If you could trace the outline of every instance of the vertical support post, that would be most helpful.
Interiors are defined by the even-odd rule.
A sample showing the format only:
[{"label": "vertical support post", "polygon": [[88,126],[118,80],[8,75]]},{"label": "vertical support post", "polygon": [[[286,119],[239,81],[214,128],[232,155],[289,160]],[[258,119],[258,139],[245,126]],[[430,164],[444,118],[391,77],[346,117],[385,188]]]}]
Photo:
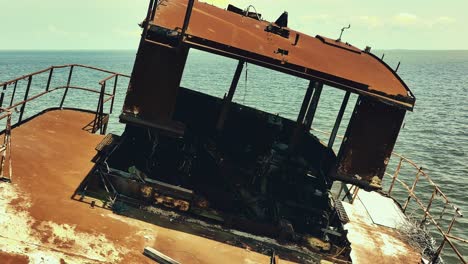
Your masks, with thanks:
[{"label": "vertical support post", "polygon": [[[8,111],[7,114],[6,126],[4,131],[3,146],[4,147],[2,151],[0,173],[0,179],[3,180],[10,182],[12,181],[12,177],[11,156],[11,112]],[[9,169],[8,173],[8,177],[5,177],[5,162],[7,158],[8,156],[8,165]]]},{"label": "vertical support post", "polygon": [[50,86],[53,73],[54,68],[52,66],[49,73],[47,84],[46,87],[46,91],[49,91]]},{"label": "vertical support post", "polygon": [[97,132],[97,130],[101,128],[102,124],[102,121],[101,112],[103,108],[102,103],[103,105],[103,100],[106,84],[106,82],[104,82],[103,84],[102,82],[100,94],[97,107],[96,110],[95,118],[93,124],[93,133]]},{"label": "vertical support post", "polygon": [[398,178],[401,167],[402,166],[403,158],[400,158],[400,159],[399,163],[395,172],[390,186],[388,191],[388,195],[391,195],[391,193],[397,178]]},{"label": "vertical support post", "polygon": [[106,84],[105,82],[102,87],[101,94],[100,98],[101,98],[99,115],[100,117],[100,134],[103,135],[104,135],[106,128],[105,129],[103,124],[104,102],[104,96]]},{"label": "vertical support post", "polygon": [[115,96],[117,87],[118,79],[118,75],[115,75],[113,91],[112,96],[110,109],[109,114],[112,114],[114,105]]},{"label": "vertical support post", "polygon": [[299,125],[303,123],[304,122],[304,118],[307,111],[308,107],[310,103],[310,100],[314,91],[314,82],[310,81],[309,84],[308,88],[305,95],[297,120],[297,124]]},{"label": "vertical support post", "polygon": [[9,106],[10,108],[13,104],[16,92],[17,85],[18,81],[15,81],[15,83],[13,91],[10,102]]},{"label": "vertical support post", "polygon": [[74,66],[75,65],[71,65],[68,78],[67,83],[64,94],[61,101],[60,105],[60,109],[63,109],[63,105],[68,92],[72,77]]},{"label": "vertical support post", "polygon": [[355,186],[355,187],[352,198],[351,203],[352,205],[357,197],[358,193],[360,189],[358,186]]},{"label": "vertical support post", "polygon": [[348,90],[345,95],[341,106],[335,123],[334,127],[330,136],[328,144],[328,148],[332,149],[341,123],[343,117],[351,94]]},{"label": "vertical support post", "polygon": [[404,205],[403,208],[403,212],[406,212],[407,207],[411,198],[414,193],[414,191],[419,180],[420,175],[422,170],[422,166],[418,171],[415,178],[415,181],[414,181],[409,194],[407,200]]},{"label": "vertical support post", "polygon": [[7,87],[7,84],[4,84],[3,87],[2,92],[0,98],[0,107],[4,106],[3,105],[3,102]]},{"label": "vertical support post", "polygon": [[228,92],[227,97],[224,98],[224,102],[221,111],[218,121],[217,126],[217,130],[219,131],[223,129],[225,120],[227,115],[238,84],[245,62],[244,60],[239,60],[238,63],[234,76],[232,80],[230,88]]},{"label": "vertical support post", "polygon": [[442,234],[444,238],[443,240],[441,243],[441,244],[434,255],[434,256],[431,263],[438,263],[437,261],[439,257],[442,252],[446,242],[447,242],[448,237],[447,239],[446,235],[450,233],[453,226],[455,222],[457,215],[456,217],[456,213],[455,212],[448,228],[447,232]]},{"label": "vertical support post", "polygon": [[32,76],[29,76],[28,81],[28,82],[24,97],[24,101],[21,108],[20,113],[19,119],[18,120],[18,124],[20,124],[22,120],[24,114],[26,103],[25,101],[28,99],[28,96],[30,88],[32,81]]},{"label": "vertical support post", "polygon": [[424,217],[421,222],[421,226],[425,223],[426,219],[434,199],[436,194],[437,194],[437,188],[438,187],[434,186],[434,190],[433,191],[430,199],[424,213]]},{"label": "vertical support post", "polygon": [[181,43],[182,42],[187,31],[191,16],[195,0],[188,0],[188,4],[186,12],[182,29],[181,33],[179,37],[179,43]]},{"label": "vertical support post", "polygon": [[154,20],[156,13],[159,0],[155,0],[153,4],[151,6],[153,7],[149,10],[151,10],[150,20]]},{"label": "vertical support post", "polygon": [[304,124],[307,129],[310,129],[316,112],[323,87],[323,83],[315,82],[314,83],[315,90],[310,104],[305,118],[305,122]]},{"label": "vertical support post", "polygon": [[339,191],[336,197],[337,200],[340,199],[341,193],[342,193],[345,186],[345,183],[341,182],[340,186]]},{"label": "vertical support post", "polygon": [[150,0],[149,3],[148,9],[147,11],[147,15],[145,20],[143,23],[143,28],[142,37],[141,41],[142,40],[146,39],[146,37],[148,30],[149,20],[150,20],[152,16],[152,12],[155,6],[155,2],[159,0]]}]

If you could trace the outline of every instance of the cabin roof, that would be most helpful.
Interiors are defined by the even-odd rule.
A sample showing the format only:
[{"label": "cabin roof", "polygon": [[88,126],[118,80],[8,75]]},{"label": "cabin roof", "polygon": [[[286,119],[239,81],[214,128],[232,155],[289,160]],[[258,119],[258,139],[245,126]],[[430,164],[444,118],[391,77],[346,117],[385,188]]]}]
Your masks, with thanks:
[{"label": "cabin roof", "polygon": [[[267,21],[259,20],[204,3],[195,1],[189,24],[184,42],[192,47],[234,58],[241,59],[276,70],[308,79],[320,81],[327,85],[373,97],[412,111],[415,102],[415,98],[407,86],[393,70],[379,58],[369,52],[363,51],[347,43],[320,36],[313,37],[286,27],[280,29],[289,31],[288,38],[265,30],[271,23]],[[166,0],[159,4],[155,15],[150,24],[150,28],[156,26],[171,30],[180,30],[183,26],[185,16],[187,8],[187,0]]]}]

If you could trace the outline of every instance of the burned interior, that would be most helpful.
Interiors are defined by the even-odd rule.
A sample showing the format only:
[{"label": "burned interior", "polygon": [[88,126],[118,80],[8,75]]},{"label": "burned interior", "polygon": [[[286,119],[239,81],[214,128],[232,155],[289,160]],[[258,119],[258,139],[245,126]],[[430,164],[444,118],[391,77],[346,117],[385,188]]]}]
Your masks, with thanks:
[{"label": "burned interior", "polygon": [[[341,212],[339,202],[331,199],[330,190],[333,182],[337,180],[354,184],[367,189],[379,189],[386,166],[399,132],[406,111],[413,108],[415,98],[396,72],[368,50],[363,51],[344,42],[319,36],[312,37],[288,28],[288,13],[281,14],[276,22],[263,21],[258,13],[231,6],[226,10],[192,0],[169,0],[165,1],[151,1],[143,27],[143,33],[120,121],[127,125],[122,136],[108,135],[97,148],[96,166],[79,189],[80,194],[106,197],[111,194],[111,201],[124,200],[133,205],[152,205],[195,217],[229,228],[308,246],[314,250],[330,251],[330,244],[346,245],[346,236],[341,223],[347,219]],[[295,120],[233,102],[241,73],[246,62],[306,79],[310,82]],[[230,88],[226,86],[224,98],[218,98],[179,86],[190,49],[197,49],[238,60]],[[310,132],[322,89],[343,89],[346,93],[328,143],[323,143]],[[355,107],[342,145],[338,154],[332,150],[346,107]],[[348,105],[351,92],[359,96],[356,105]]]}]

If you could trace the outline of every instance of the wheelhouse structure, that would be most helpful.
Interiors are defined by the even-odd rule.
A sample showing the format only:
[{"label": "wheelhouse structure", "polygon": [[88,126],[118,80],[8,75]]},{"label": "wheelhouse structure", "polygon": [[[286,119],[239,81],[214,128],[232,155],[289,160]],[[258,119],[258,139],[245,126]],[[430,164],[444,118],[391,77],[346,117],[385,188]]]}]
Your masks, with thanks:
[{"label": "wheelhouse structure", "polygon": [[[119,242],[115,249],[98,254],[90,260],[121,262],[138,259],[135,248],[148,243],[147,235],[140,239],[134,238],[143,232],[156,233],[160,237],[151,243],[172,252],[172,257],[188,263],[195,258],[202,263],[219,263],[221,259],[211,252],[216,249],[233,258],[231,263],[250,263],[243,255],[246,248],[278,263],[278,258],[301,263],[370,263],[420,263],[423,258],[436,264],[446,243],[464,263],[464,258],[452,241],[467,242],[449,233],[461,213],[423,171],[411,161],[392,152],[406,113],[413,110],[416,98],[395,71],[367,49],[361,50],[341,40],[303,34],[288,27],[288,14],[283,12],[275,22],[262,21],[261,14],[230,5],[224,9],[193,0],[150,0],[146,18],[142,24],[143,32],[131,76],[77,64],[53,67],[1,84],[4,92],[14,85],[9,108],[1,109],[8,121],[5,131],[1,176],[11,182],[12,166],[15,172],[15,154],[11,154],[10,138],[36,146],[40,151],[18,150],[19,165],[36,158],[43,176],[55,184],[34,186],[46,189],[49,195],[35,194],[25,179],[32,177],[24,166],[18,168],[18,188],[29,190],[34,204],[53,206],[58,200],[57,215],[66,215],[64,222],[90,234],[98,233]],[[247,63],[301,78],[309,82],[300,108],[293,119],[253,108],[234,101],[242,71]],[[180,86],[190,48],[237,60],[237,67],[222,99]],[[432,221],[443,238],[439,247],[422,249],[415,246],[397,230],[398,226],[414,227],[405,214],[412,199],[423,209],[424,217],[420,224]],[[322,142],[311,131],[323,89],[342,89],[345,94],[327,143]],[[121,135],[106,134],[109,117],[105,112],[105,103],[109,101],[111,114],[119,78],[130,77],[122,113],[119,118],[126,128]],[[97,93],[99,97],[96,111],[80,112],[63,108],[68,91],[74,89]],[[59,106],[23,121],[26,103],[58,89],[65,90]],[[79,67],[111,74],[99,82],[101,90],[93,90],[71,84],[73,69]],[[443,197],[445,206],[453,209],[453,219],[445,232],[429,211],[437,196]],[[146,225],[78,206],[73,210],[68,210],[68,190],[78,182],[71,199],[79,201],[152,224]],[[56,214],[44,210],[35,216],[34,228],[43,233],[42,244],[51,243],[42,221],[51,227]],[[434,191],[426,207],[414,192],[420,177],[426,178]],[[29,91],[33,76],[49,72],[45,91],[31,97]],[[405,184],[398,176],[404,163],[410,163],[418,171],[412,185]],[[354,107],[338,152],[333,149],[346,109]],[[66,85],[52,88],[51,81],[54,71],[62,68],[70,69]],[[398,181],[408,190],[408,197],[402,207],[390,197]],[[64,161],[55,167],[46,166],[47,161],[60,158],[50,149],[54,145],[75,162]],[[14,103],[16,87],[21,80],[28,80],[24,101]],[[82,258],[91,253],[81,251],[86,245],[66,244],[73,258]],[[45,132],[31,139],[26,136],[29,126],[36,130],[41,127]],[[387,168],[393,155],[400,159],[396,171],[391,173]],[[383,191],[383,176],[391,177],[389,191]],[[74,134],[81,139],[66,148],[61,146],[72,139]],[[339,194],[331,195],[334,182],[341,184]],[[18,123],[11,125],[11,114],[20,114]],[[83,133],[86,128],[92,133],[101,132],[99,138]],[[352,93],[358,97],[355,105],[349,105]],[[60,133],[61,129],[67,133],[52,139],[49,134]],[[94,247],[104,248],[102,236]],[[59,123],[60,115],[73,121]],[[114,84],[112,92],[105,85],[112,80]],[[73,183],[69,175],[83,176]],[[0,232],[0,246],[7,235]],[[78,128],[84,121],[89,121],[82,130]],[[181,253],[195,251],[188,257]],[[2,92],[0,107],[5,99]],[[56,236],[59,242],[66,238]]]}]

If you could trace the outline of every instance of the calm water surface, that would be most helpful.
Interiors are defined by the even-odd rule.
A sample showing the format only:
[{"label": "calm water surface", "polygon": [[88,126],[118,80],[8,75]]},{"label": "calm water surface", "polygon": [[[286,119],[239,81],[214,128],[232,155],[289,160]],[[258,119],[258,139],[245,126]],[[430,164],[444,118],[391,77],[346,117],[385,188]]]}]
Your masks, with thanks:
[{"label": "calm water surface", "polygon": [[[376,51],[377,56],[385,52],[385,62],[394,67],[401,61],[399,73],[416,96],[417,100],[414,112],[408,113],[397,143],[395,151],[409,157],[425,169],[446,194],[464,211],[468,210],[468,80],[468,51]],[[260,109],[294,119],[298,113],[308,82],[304,80],[257,67],[249,64],[239,84],[235,100]],[[53,65],[75,63],[91,65],[130,74],[136,51],[0,51],[0,82]],[[184,87],[191,88],[220,97],[227,93],[237,62],[200,52],[191,52],[182,83]],[[325,87],[313,127],[330,131],[339,108],[344,92],[329,87]],[[95,109],[97,102],[97,96],[79,92],[71,92],[65,105]],[[126,89],[127,81],[123,80],[118,86],[115,109],[108,132],[121,133],[123,128],[118,122],[118,115],[121,109]],[[80,70],[75,75],[72,84],[80,84],[99,89],[98,81],[107,75]],[[46,107],[57,106],[62,94],[60,92],[43,98],[26,106],[29,115]],[[33,81],[31,94],[43,91],[47,74]],[[461,222],[453,232],[466,237],[468,231],[468,222],[465,218],[457,221]],[[352,96],[339,134],[343,134],[356,98]],[[64,85],[68,72],[57,70],[53,85]],[[431,190],[428,186],[421,183],[420,190],[417,194],[427,198]],[[403,170],[402,178],[413,179],[416,172],[410,171],[408,167]],[[25,83],[19,83],[17,98],[23,98]],[[325,142],[328,136],[317,134]],[[449,256],[447,262],[458,263]],[[402,193],[397,191],[396,195],[403,199]],[[461,250],[468,255],[466,246]],[[440,221],[447,223],[446,216]],[[444,205],[440,204],[433,205],[439,208]],[[339,147],[339,141],[335,146],[336,151]],[[11,91],[9,87],[7,98]]]}]

